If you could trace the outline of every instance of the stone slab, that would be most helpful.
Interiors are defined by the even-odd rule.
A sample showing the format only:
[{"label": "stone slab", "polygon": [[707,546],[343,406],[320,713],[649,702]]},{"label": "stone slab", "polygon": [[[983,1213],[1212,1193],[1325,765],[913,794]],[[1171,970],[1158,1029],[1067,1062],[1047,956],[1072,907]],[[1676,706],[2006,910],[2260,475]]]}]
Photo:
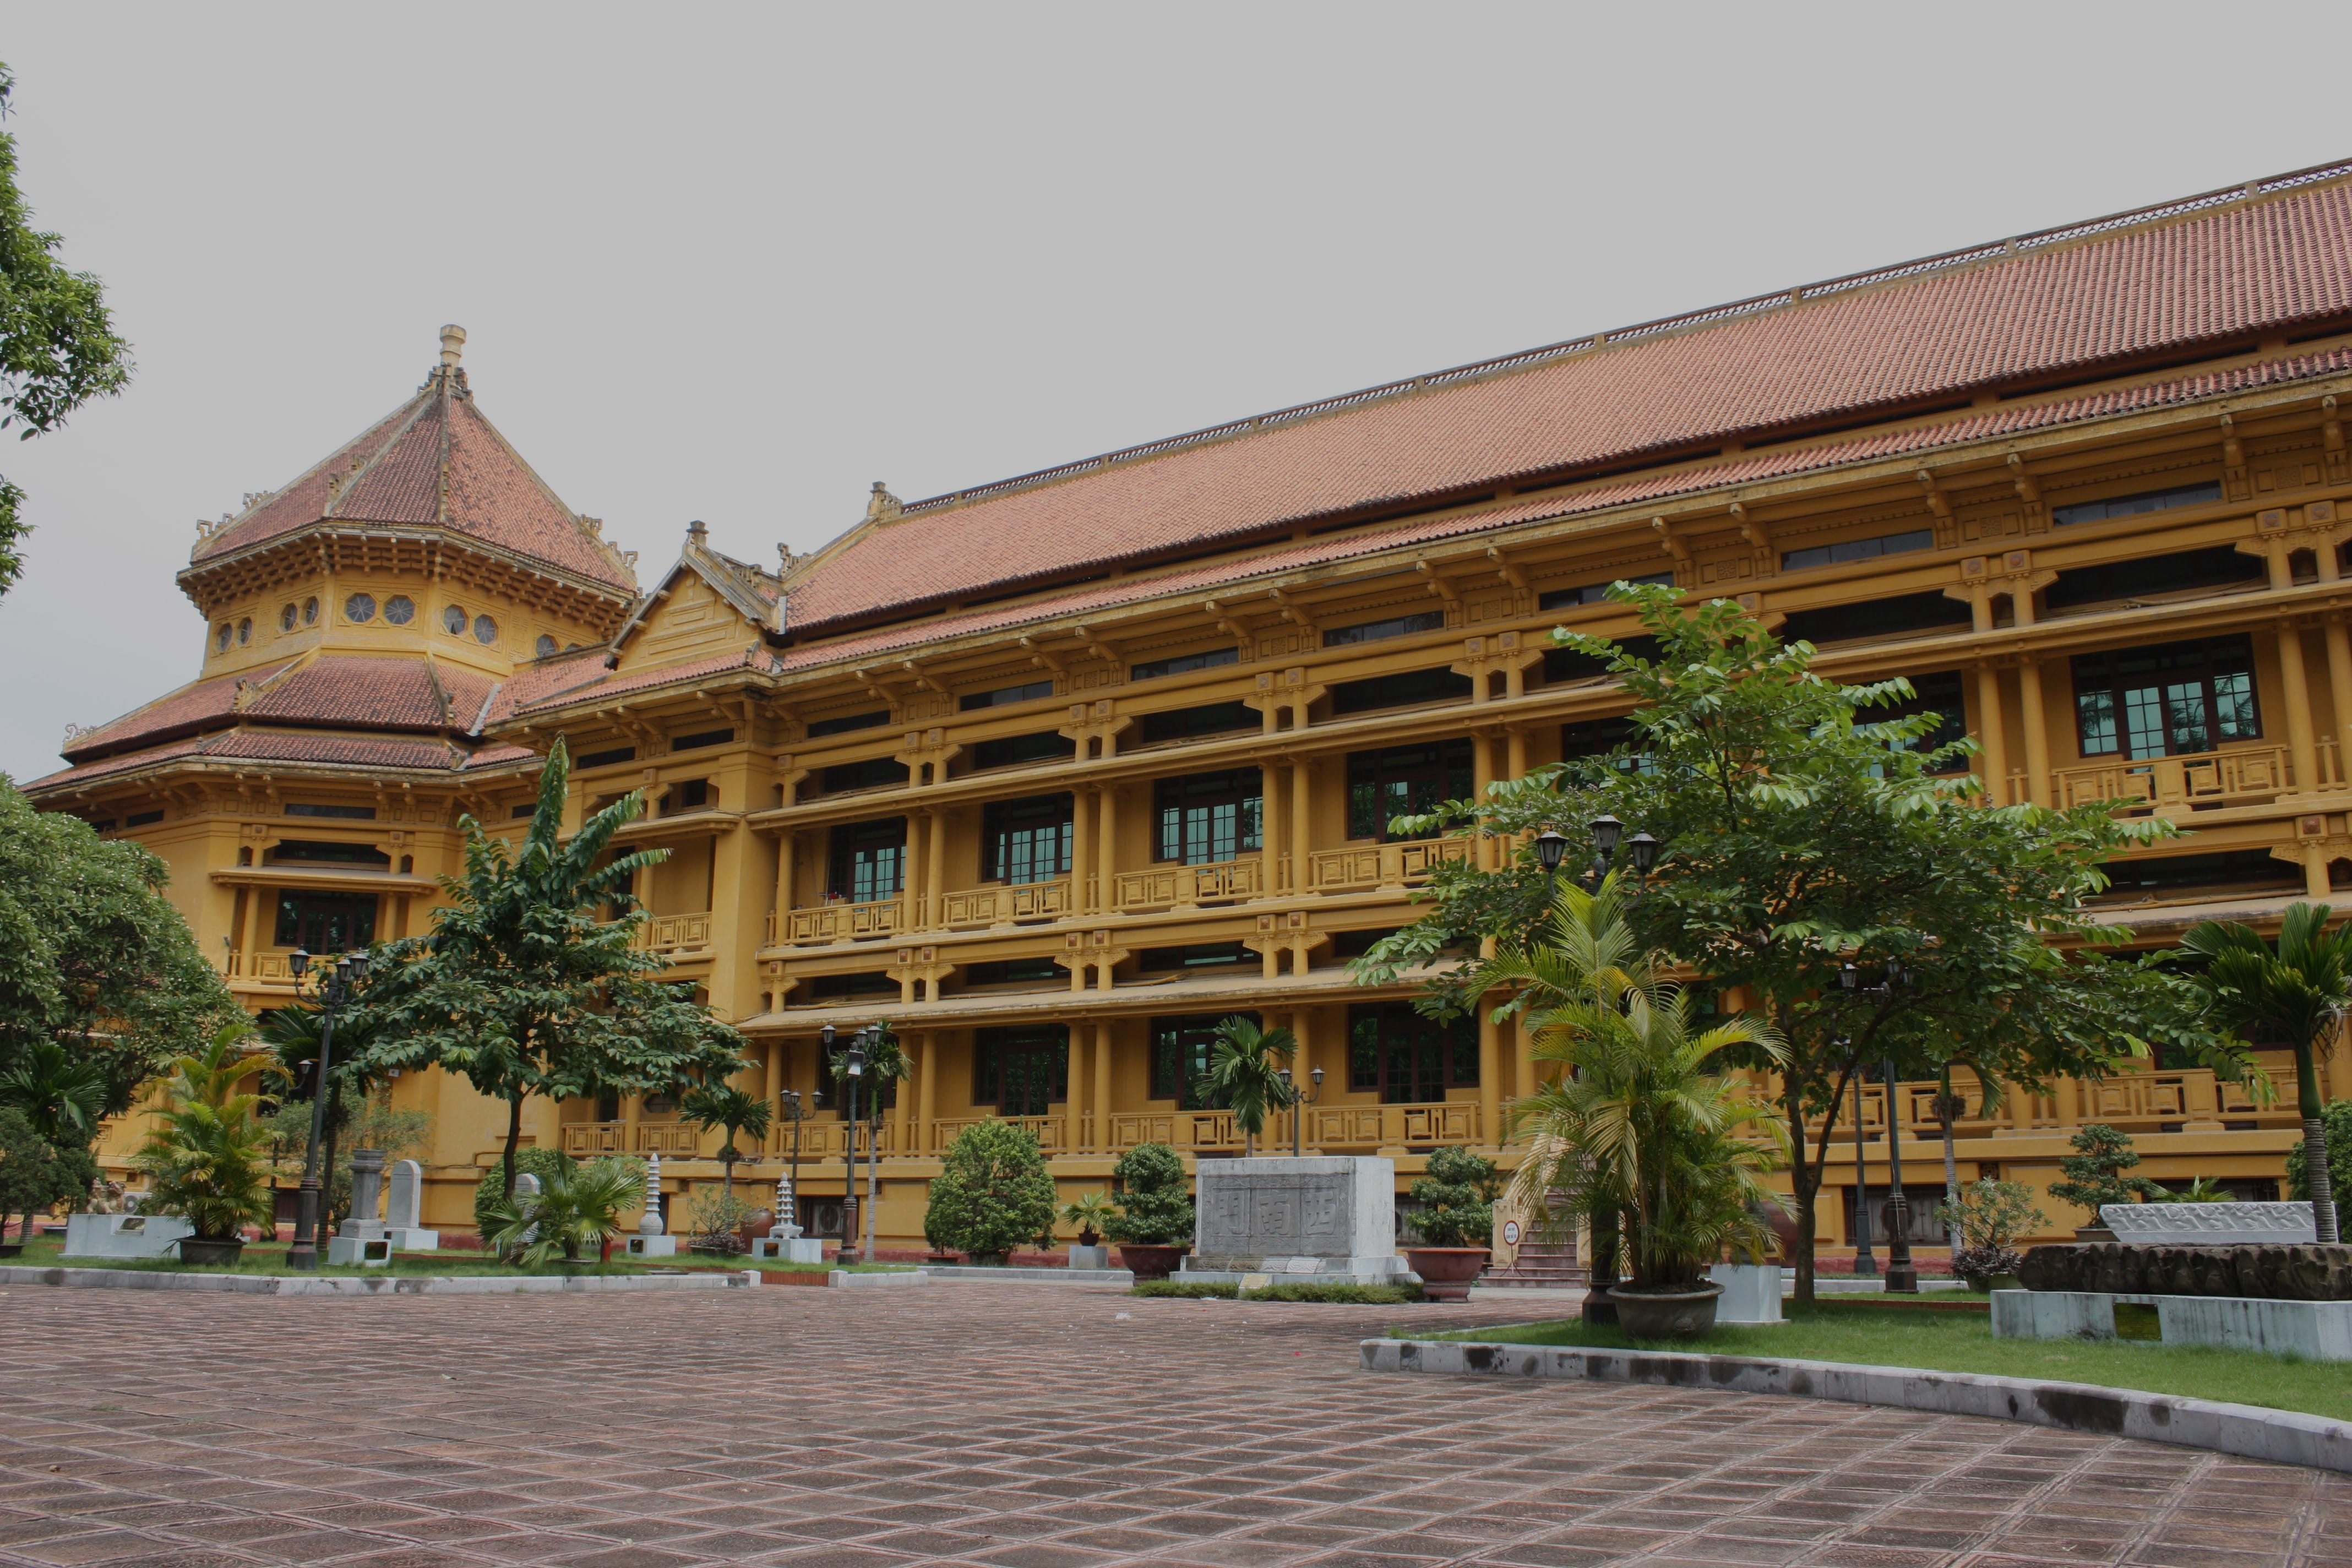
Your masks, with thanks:
[{"label": "stone slab", "polygon": [[207,1291],[248,1294],[352,1296],[385,1294],[501,1295],[522,1293],[593,1293],[740,1288],[761,1284],[758,1271],[697,1270],[667,1275],[605,1276],[446,1277],[386,1276],[248,1275],[146,1270],[0,1266],[0,1285],[26,1285],[72,1288]]},{"label": "stone slab", "polygon": [[1196,1169],[1197,1221],[1194,1246],[1183,1267],[1185,1274],[1253,1272],[1383,1279],[1407,1272],[1396,1252],[1393,1160],[1377,1156],[1308,1156],[1202,1161]]},{"label": "stone slab", "polygon": [[192,1223],[174,1216],[79,1213],[68,1216],[65,1243],[61,1256],[142,1259],[173,1257],[177,1242],[194,1234]]},{"label": "stone slab", "polygon": [[1717,1322],[1727,1324],[1766,1324],[1785,1321],[1781,1310],[1782,1292],[1780,1267],[1777,1264],[1748,1265],[1718,1264],[1709,1268],[1708,1278],[1725,1288],[1717,1301]]},{"label": "stone slab", "polygon": [[394,1163],[388,1174],[387,1186],[386,1224],[389,1229],[413,1231],[421,1228],[423,1171],[420,1163],[411,1158]]},{"label": "stone slab", "polygon": [[2155,1306],[2162,1342],[2249,1350],[2321,1362],[2352,1362],[2352,1302],[2246,1298],[2052,1291],[2004,1290],[1992,1292],[1992,1334],[2001,1338],[2116,1338],[2115,1309],[2118,1303]]},{"label": "stone slab", "polygon": [[2117,1242],[2140,1245],[2221,1246],[2268,1243],[2316,1243],[2316,1232],[2312,1205],[2307,1202],[2275,1203],[2162,1204],[2107,1205],[2100,1209],[2101,1221]]},{"label": "stone slab", "polygon": [[856,1272],[842,1269],[829,1271],[828,1284],[835,1289],[860,1289],[896,1288],[929,1283],[926,1271],[919,1269],[887,1272]]},{"label": "stone slab", "polygon": [[1840,1401],[1910,1410],[2002,1419],[2089,1434],[2182,1445],[2267,1460],[2352,1474],[2352,1426],[2319,1416],[2095,1385],[1789,1359],[1432,1341],[1366,1340],[1359,1345],[1364,1371],[1664,1385]]},{"label": "stone slab", "polygon": [[1067,1267],[1076,1269],[1106,1269],[1110,1267],[1109,1247],[1100,1245],[1090,1247],[1071,1243],[1066,1247]]}]

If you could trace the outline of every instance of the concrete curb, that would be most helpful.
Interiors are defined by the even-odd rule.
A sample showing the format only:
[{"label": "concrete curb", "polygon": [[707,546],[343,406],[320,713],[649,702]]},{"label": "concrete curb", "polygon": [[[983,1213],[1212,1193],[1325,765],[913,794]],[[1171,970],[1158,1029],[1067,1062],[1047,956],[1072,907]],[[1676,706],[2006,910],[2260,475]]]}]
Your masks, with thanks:
[{"label": "concrete curb", "polygon": [[887,1272],[855,1272],[835,1268],[828,1273],[828,1284],[835,1289],[862,1289],[917,1285],[928,1282],[926,1274],[920,1269]]},{"label": "concrete curb", "polygon": [[2101,1386],[1901,1368],[1750,1357],[1442,1341],[1369,1340],[1360,1342],[1361,1365],[1368,1371],[1653,1384],[1832,1400],[1914,1410],[2011,1420],[2074,1431],[2197,1447],[2228,1454],[2352,1473],[2352,1426],[2310,1415]]},{"label": "concrete curb", "polygon": [[920,1272],[932,1280],[959,1282],[975,1280],[992,1283],[1063,1286],[1108,1286],[1129,1289],[1134,1282],[1132,1272],[1122,1268],[1090,1269],[1083,1268],[1008,1267],[1001,1268],[961,1265],[925,1265]]},{"label": "concrete curb", "polygon": [[759,1272],[705,1270],[672,1275],[567,1277],[424,1276],[332,1277],[214,1274],[139,1270],[0,1266],[0,1285],[34,1285],[73,1288],[205,1291],[280,1296],[352,1296],[417,1294],[605,1293],[652,1290],[738,1289],[761,1285]]}]

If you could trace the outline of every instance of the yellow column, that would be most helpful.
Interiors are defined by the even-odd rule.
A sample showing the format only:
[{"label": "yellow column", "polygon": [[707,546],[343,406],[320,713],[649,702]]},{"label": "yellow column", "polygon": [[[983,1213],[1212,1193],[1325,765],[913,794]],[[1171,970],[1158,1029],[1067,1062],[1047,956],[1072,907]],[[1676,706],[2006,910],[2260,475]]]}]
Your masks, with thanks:
[{"label": "yellow column", "polygon": [[[1311,1079],[1312,1059],[1312,1008],[1302,1007],[1294,1011],[1292,1018],[1295,1049],[1292,1064],[1295,1082],[1302,1093],[1310,1096],[1315,1093]],[[1308,1148],[1314,1141],[1306,1135],[1312,1131],[1312,1112],[1310,1108],[1298,1113],[1308,1117],[1307,1125],[1300,1130],[1301,1149]]]},{"label": "yellow column", "polygon": [[243,942],[245,977],[249,980],[258,978],[259,970],[258,956],[261,925],[261,912],[265,906],[274,902],[268,889],[256,885],[248,889]]},{"label": "yellow column", "polygon": [[933,1141],[931,1131],[936,1114],[938,1067],[938,1052],[936,1047],[936,1031],[925,1031],[919,1037],[919,1057],[917,1083],[920,1125],[919,1129],[919,1152],[929,1152]]},{"label": "yellow column", "polygon": [[1118,784],[1106,784],[1100,795],[1100,862],[1097,871],[1100,892],[1097,908],[1108,914],[1116,909],[1117,890],[1116,882],[1118,860],[1116,831]]},{"label": "yellow column", "polygon": [[2045,806],[2057,805],[2053,794],[2042,678],[2043,666],[2030,660],[2020,667],[2021,717],[2024,731],[2028,798]]},{"label": "yellow column", "polygon": [[783,1146],[783,1124],[780,1113],[780,1094],[784,1088],[785,1047],[781,1039],[767,1042],[764,1052],[763,1091],[772,1117],[770,1137],[762,1147],[779,1152]]},{"label": "yellow column", "polygon": [[2300,630],[2291,624],[2281,626],[2276,637],[2287,722],[2289,743],[2297,793],[2312,792],[2322,783],[2317,766],[2311,701]]},{"label": "yellow column", "polygon": [[[1483,802],[1493,777],[1491,756],[1493,736],[1475,731],[1471,734],[1474,777],[1474,797]],[[1475,863],[1483,868],[1493,868],[1495,844],[1493,840],[1481,837],[1475,844]]]},{"label": "yellow column", "polygon": [[919,930],[923,924],[920,895],[922,890],[921,852],[924,847],[923,819],[918,813],[910,812],[902,817],[903,832],[900,888],[898,893],[901,903],[901,930]]},{"label": "yellow column", "polygon": [[1484,1143],[1491,1147],[1499,1147],[1501,1089],[1499,1026],[1493,1022],[1488,999],[1483,996],[1476,1002],[1480,1058],[1479,1079]]},{"label": "yellow column", "polygon": [[1085,1037],[1087,1026],[1084,1022],[1075,1022],[1068,1026],[1067,1044],[1065,1150],[1073,1152],[1081,1147],[1083,1141],[1083,1076],[1086,1058]]},{"label": "yellow column", "polygon": [[1277,768],[1261,766],[1261,835],[1260,861],[1262,871],[1262,890],[1266,895],[1276,895],[1283,891],[1285,860],[1282,828],[1284,819],[1280,798],[1280,772]]},{"label": "yellow column", "polygon": [[1071,889],[1068,912],[1078,914],[1086,912],[1093,904],[1090,887],[1093,854],[1090,807],[1093,796],[1091,790],[1081,788],[1073,791]]},{"label": "yellow column", "polygon": [[1988,664],[1978,668],[1976,729],[1981,750],[1977,760],[1979,773],[1985,782],[1987,801],[1993,805],[2007,805],[2007,757],[1998,669]]},{"label": "yellow column", "polygon": [[1289,845],[1292,866],[1292,884],[1294,891],[1303,893],[1309,890],[1312,848],[1310,805],[1311,802],[1310,764],[1303,758],[1292,763],[1290,787],[1292,818]]},{"label": "yellow column", "polygon": [[1107,1019],[1095,1024],[1095,1046],[1094,1067],[1091,1082],[1095,1116],[1093,1149],[1107,1150],[1112,1147],[1109,1122],[1112,1113],[1110,1082],[1113,1024]]},{"label": "yellow column", "polygon": [[[2340,786],[2352,777],[2352,635],[2341,620],[2329,620],[2324,627],[2330,685],[2332,729],[2330,735],[2334,755],[2334,776],[2329,782]],[[2332,560],[2332,550],[2324,557]]]},{"label": "yellow column", "polygon": [[623,1139],[623,1152],[633,1153],[637,1152],[638,1131],[642,1114],[643,1097],[633,1095],[623,1098],[622,1109],[624,1125]]},{"label": "yellow column", "polygon": [[934,807],[929,814],[929,840],[926,858],[927,925],[935,926],[943,921],[944,876],[946,861],[947,814],[944,808]]},{"label": "yellow column", "polygon": [[789,912],[794,906],[794,872],[795,833],[788,827],[778,834],[776,890],[774,903],[776,920],[775,941],[782,942],[789,938],[790,929]]},{"label": "yellow column", "polygon": [[1507,731],[1509,776],[1514,779],[1523,777],[1528,771],[1528,738],[1526,730],[1515,727]]}]

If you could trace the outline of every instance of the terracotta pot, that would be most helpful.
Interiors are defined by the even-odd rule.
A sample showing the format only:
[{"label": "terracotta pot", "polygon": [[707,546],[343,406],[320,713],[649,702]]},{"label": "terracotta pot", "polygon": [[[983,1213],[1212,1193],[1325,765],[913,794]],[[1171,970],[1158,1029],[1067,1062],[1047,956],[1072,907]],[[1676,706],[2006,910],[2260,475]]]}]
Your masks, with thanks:
[{"label": "terracotta pot", "polygon": [[246,1243],[242,1237],[225,1239],[205,1239],[190,1237],[180,1239],[178,1249],[181,1262],[193,1266],[235,1266],[239,1260]]},{"label": "terracotta pot", "polygon": [[1121,1261],[1137,1281],[1167,1279],[1190,1250],[1189,1246],[1123,1244],[1118,1249]]},{"label": "terracotta pot", "polygon": [[1410,1247],[1403,1250],[1410,1268],[1422,1278],[1424,1296],[1432,1300],[1467,1300],[1470,1287],[1484,1270],[1491,1256],[1491,1248],[1482,1247]]},{"label": "terracotta pot", "polygon": [[1617,1309],[1619,1325],[1629,1337],[1638,1340],[1659,1341],[1699,1338],[1713,1331],[1722,1285],[1710,1281],[1684,1291],[1638,1291],[1624,1286],[1612,1288],[1606,1294]]}]

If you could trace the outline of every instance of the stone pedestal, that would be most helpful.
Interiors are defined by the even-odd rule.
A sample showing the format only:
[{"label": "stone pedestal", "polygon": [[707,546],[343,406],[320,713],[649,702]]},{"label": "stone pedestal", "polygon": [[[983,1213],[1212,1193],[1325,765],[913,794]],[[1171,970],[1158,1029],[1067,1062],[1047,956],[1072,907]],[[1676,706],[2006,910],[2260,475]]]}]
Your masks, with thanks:
[{"label": "stone pedestal", "polygon": [[667,1258],[676,1256],[677,1247],[677,1237],[666,1235],[641,1235],[627,1237],[627,1250],[630,1256],[651,1258]]},{"label": "stone pedestal", "polygon": [[1717,1303],[1717,1322],[1727,1324],[1763,1324],[1783,1322],[1780,1266],[1774,1264],[1755,1265],[1714,1265],[1708,1270],[1708,1279],[1725,1287]]},{"label": "stone pedestal", "polygon": [[1244,1274],[1265,1273],[1301,1282],[1384,1284],[1406,1282],[1413,1278],[1395,1248],[1393,1161],[1380,1156],[1313,1156],[1202,1161],[1197,1167],[1196,1244],[1181,1268],[1181,1278],[1197,1282],[1237,1282]]},{"label": "stone pedestal", "polygon": [[1102,1245],[1089,1247],[1073,1243],[1066,1247],[1067,1266],[1074,1269],[1108,1269],[1110,1266],[1109,1247]]},{"label": "stone pedestal", "polygon": [[385,1233],[392,1238],[395,1250],[407,1251],[438,1250],[438,1231],[423,1227],[421,1219],[422,1166],[415,1160],[403,1160],[393,1164],[389,1173]]},{"label": "stone pedestal", "polygon": [[797,1263],[821,1263],[824,1261],[824,1243],[818,1237],[772,1236],[753,1239],[752,1257],[759,1260]]},{"label": "stone pedestal", "polygon": [[158,1215],[77,1213],[68,1218],[63,1258],[149,1258],[173,1256],[177,1242],[194,1234],[193,1225],[184,1218]]},{"label": "stone pedestal", "polygon": [[390,1236],[359,1237],[339,1234],[329,1238],[326,1262],[335,1266],[390,1267],[394,1246]]},{"label": "stone pedestal", "polygon": [[439,1247],[439,1234],[437,1230],[419,1227],[388,1227],[385,1234],[396,1251],[437,1251]]},{"label": "stone pedestal", "polygon": [[[2160,1340],[2163,1343],[2218,1346],[2294,1356],[2312,1362],[2352,1362],[2352,1302],[2020,1289],[1991,1292],[1991,1331],[1995,1338],[2084,1339],[2138,1338]],[[2118,1334],[2118,1309],[2141,1319],[2132,1333]],[[2152,1308],[2156,1332],[2146,1332]]]}]

